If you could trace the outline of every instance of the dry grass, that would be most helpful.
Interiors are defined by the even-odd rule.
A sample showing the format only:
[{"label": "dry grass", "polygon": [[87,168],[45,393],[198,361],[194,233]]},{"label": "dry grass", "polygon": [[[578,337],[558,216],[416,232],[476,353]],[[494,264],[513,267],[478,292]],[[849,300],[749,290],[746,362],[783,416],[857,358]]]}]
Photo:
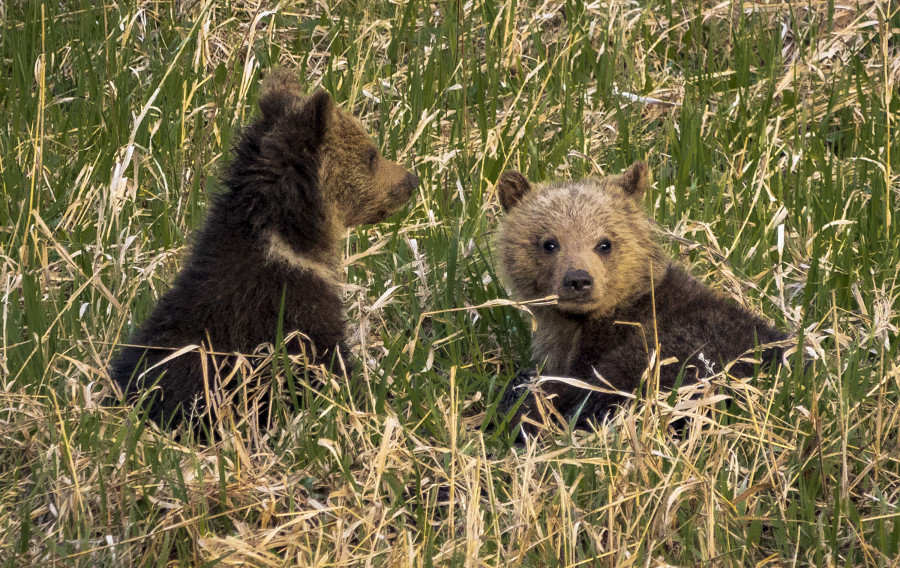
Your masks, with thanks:
[{"label": "dry grass", "polygon": [[[664,1],[451,3],[134,2],[113,4],[0,2],[0,68],[9,79],[0,89],[7,120],[0,132],[2,343],[0,355],[0,560],[5,565],[493,566],[846,565],[896,566],[900,547],[900,377],[897,297],[898,101],[898,8],[889,2],[673,3]],[[414,163],[423,181],[415,203],[385,224],[348,234],[346,301],[361,365],[351,377],[333,376],[315,389],[269,348],[279,390],[293,379],[305,397],[276,409],[276,428],[258,433],[252,415],[223,407],[213,446],[162,433],[129,408],[102,404],[113,391],[105,370],[115,345],[146,315],[179,266],[191,229],[198,224],[235,129],[252,117],[261,74],[276,64],[296,69],[311,87],[322,85],[364,120],[388,156]],[[671,249],[707,281],[803,337],[811,364],[745,383],[720,377],[674,396],[650,392],[591,433],[550,427],[542,437],[516,447],[506,429],[489,427],[500,391],[528,355],[529,318],[507,302],[491,267],[490,236],[497,207],[492,184],[503,169],[518,168],[537,179],[607,173],[646,158],[656,174],[648,203]],[[667,424],[686,415],[695,418],[679,438]],[[363,382],[362,397],[348,385]]]}]

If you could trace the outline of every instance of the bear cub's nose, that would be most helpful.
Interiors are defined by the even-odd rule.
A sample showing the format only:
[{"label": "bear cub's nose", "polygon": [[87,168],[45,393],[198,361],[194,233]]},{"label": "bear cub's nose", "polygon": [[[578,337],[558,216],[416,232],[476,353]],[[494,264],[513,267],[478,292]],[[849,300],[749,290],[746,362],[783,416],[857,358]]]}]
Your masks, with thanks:
[{"label": "bear cub's nose", "polygon": [[563,281],[563,288],[568,292],[582,293],[591,291],[593,284],[592,278],[588,272],[584,270],[570,270],[565,273]]},{"label": "bear cub's nose", "polygon": [[405,181],[409,188],[410,192],[415,191],[418,186],[419,182],[418,176],[411,172],[406,175]]}]

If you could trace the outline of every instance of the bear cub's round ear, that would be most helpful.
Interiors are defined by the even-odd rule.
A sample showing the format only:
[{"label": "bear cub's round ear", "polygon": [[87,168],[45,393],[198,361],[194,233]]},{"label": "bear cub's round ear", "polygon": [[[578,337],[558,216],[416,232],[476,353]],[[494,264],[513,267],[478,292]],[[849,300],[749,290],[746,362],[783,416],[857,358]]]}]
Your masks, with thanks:
[{"label": "bear cub's round ear", "polygon": [[302,108],[298,113],[297,118],[298,126],[302,125],[305,129],[312,142],[317,145],[323,140],[330,125],[334,107],[333,100],[328,92],[320,88],[310,95],[303,101]]},{"label": "bear cub's round ear", "polygon": [[274,69],[266,78],[263,84],[259,101],[259,106],[265,119],[272,121],[282,116],[302,95],[299,82],[295,75],[289,71],[282,69]]},{"label": "bear cub's round ear", "polygon": [[334,102],[327,90],[321,89],[316,89],[316,92],[307,97],[303,104],[303,110],[299,112],[311,131],[317,133],[320,137],[324,137],[326,131],[331,123],[331,116],[334,109]]},{"label": "bear cub's round ear", "polygon": [[514,170],[510,170],[503,173],[498,180],[496,187],[501,205],[504,211],[508,211],[520,202],[523,197],[532,189],[529,181],[524,175]]},{"label": "bear cub's round ear", "polygon": [[318,89],[308,97],[303,97],[299,82],[292,72],[282,69],[276,69],[269,74],[263,84],[259,104],[264,119],[271,124],[280,124],[284,130],[296,133],[302,132],[307,141],[316,146],[320,143],[329,127],[334,104],[330,94],[322,89]]},{"label": "bear cub's round ear", "polygon": [[649,186],[649,168],[645,162],[640,161],[633,164],[618,176],[617,182],[623,189],[627,195],[637,200],[641,199],[644,193]]}]

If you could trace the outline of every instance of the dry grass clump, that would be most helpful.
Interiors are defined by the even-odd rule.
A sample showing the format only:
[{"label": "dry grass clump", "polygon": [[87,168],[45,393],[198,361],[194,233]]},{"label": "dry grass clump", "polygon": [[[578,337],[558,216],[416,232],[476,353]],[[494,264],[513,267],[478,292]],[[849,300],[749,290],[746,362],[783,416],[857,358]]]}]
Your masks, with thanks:
[{"label": "dry grass clump", "polygon": [[[0,562],[4,565],[494,566],[895,565],[900,551],[900,392],[897,215],[900,138],[897,133],[900,9],[888,2],[826,3],[528,2],[374,3],[138,2],[0,3],[1,102],[8,118],[1,128],[0,283]],[[252,390],[243,389],[207,424],[215,442],[159,431],[134,409],[117,404],[105,367],[116,346],[171,282],[212,192],[236,128],[253,115],[260,77],[276,64],[297,70],[311,89],[321,85],[362,118],[387,156],[414,164],[423,182],[414,203],[386,223],[347,235],[346,298],[359,363],[346,374],[309,376],[276,345],[245,355],[269,358],[259,379],[283,395],[271,410],[272,429],[259,430]],[[495,412],[504,384],[527,363],[531,320],[507,300],[492,268],[493,184],[504,169],[518,168],[536,180],[616,172],[636,159],[647,159],[655,176],[647,204],[669,246],[705,280],[799,336],[809,363],[746,382],[721,376],[673,394],[646,389],[610,421],[583,432],[550,420],[541,436],[519,443]]]}]

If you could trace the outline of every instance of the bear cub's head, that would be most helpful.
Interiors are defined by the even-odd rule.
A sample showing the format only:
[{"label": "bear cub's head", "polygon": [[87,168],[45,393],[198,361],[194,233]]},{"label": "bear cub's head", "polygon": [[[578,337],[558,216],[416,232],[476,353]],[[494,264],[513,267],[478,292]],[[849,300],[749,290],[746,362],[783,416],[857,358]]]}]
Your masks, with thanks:
[{"label": "bear cub's head", "polygon": [[655,239],[652,224],[642,211],[641,199],[650,182],[647,165],[639,161],[620,174],[603,178],[560,182],[534,186],[520,172],[508,171],[502,174],[497,184],[500,201],[505,213],[499,228],[497,243],[500,255],[500,272],[514,299],[522,301],[558,295],[558,303],[551,308],[569,317],[608,317],[638,297],[650,291],[652,278],[657,282],[663,277],[668,261]]},{"label": "bear cub's head", "polygon": [[320,89],[307,96],[302,95],[299,82],[290,72],[280,70],[272,72],[264,83],[259,103],[262,114],[258,126],[264,133],[260,140],[260,151],[273,171],[285,172],[302,179],[317,178],[319,195],[305,197],[323,210],[324,214],[348,228],[382,221],[408,201],[419,184],[419,178],[400,165],[384,158],[375,146],[359,120],[338,108],[328,93]]}]

